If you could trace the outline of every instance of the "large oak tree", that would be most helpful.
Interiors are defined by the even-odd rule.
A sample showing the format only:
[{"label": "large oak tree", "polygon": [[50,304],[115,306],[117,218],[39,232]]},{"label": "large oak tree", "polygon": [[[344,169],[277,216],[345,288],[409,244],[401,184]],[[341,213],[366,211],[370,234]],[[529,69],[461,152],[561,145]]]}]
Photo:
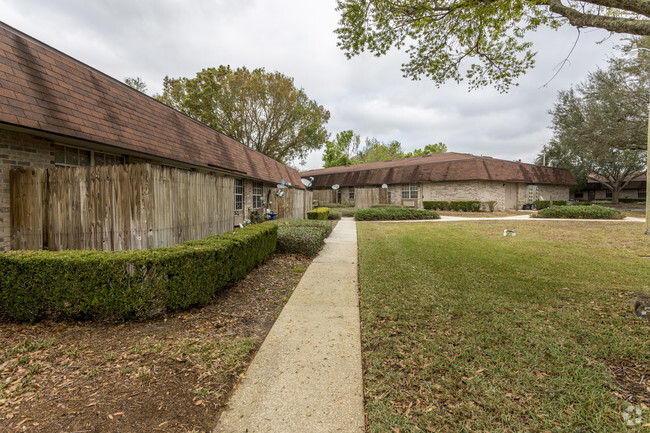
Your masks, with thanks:
[{"label": "large oak tree", "polygon": [[309,99],[304,90],[295,87],[293,79],[278,72],[269,73],[262,69],[249,70],[244,67],[233,70],[228,65],[217,68],[208,68],[198,72],[194,78],[164,78],[163,93],[155,98],[166,104],[242,143],[282,163],[289,163],[295,159],[304,160],[311,151],[321,148],[327,139],[328,134],[324,126],[329,119],[329,112],[315,101]]},{"label": "large oak tree", "polygon": [[[553,138],[538,157],[538,163],[545,159],[549,165],[570,169],[578,180],[585,182],[589,177],[601,183],[612,192],[612,202],[617,203],[621,189],[625,187],[633,177],[644,170],[648,127],[648,105],[650,94],[650,76],[643,63],[647,59],[626,57],[611,60],[608,69],[591,72],[585,80],[572,89],[559,92],[557,102],[551,111],[552,119]],[[634,40],[634,44],[641,44],[648,41]],[[628,51],[631,45],[624,47]]]}]

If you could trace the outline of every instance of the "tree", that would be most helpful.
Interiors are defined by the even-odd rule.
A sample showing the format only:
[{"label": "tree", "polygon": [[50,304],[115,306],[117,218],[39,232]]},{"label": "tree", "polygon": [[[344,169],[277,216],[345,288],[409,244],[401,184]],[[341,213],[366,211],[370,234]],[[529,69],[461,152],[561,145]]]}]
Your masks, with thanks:
[{"label": "tree", "polygon": [[395,159],[399,159],[404,157],[404,153],[401,146],[401,143],[395,140],[388,143],[381,142],[375,138],[367,138],[364,146],[352,160],[356,163],[362,163],[383,161]]},{"label": "tree", "polygon": [[303,89],[296,88],[292,79],[278,72],[268,73],[262,68],[250,71],[244,67],[233,70],[228,66],[209,68],[197,73],[195,78],[164,78],[163,93],[155,98],[166,104],[234,139],[284,164],[296,159],[304,161],[310,151],[321,148],[327,139],[327,132],[324,125],[329,119],[329,112],[308,97]]},{"label": "tree", "polygon": [[416,149],[412,152],[405,154],[404,157],[409,157],[426,156],[430,155],[443,153],[447,152],[447,148],[445,144],[439,141],[438,143],[426,145],[423,149]]},{"label": "tree", "polygon": [[127,77],[124,79],[124,83],[130,87],[131,87],[145,94],[147,90],[147,86],[145,82],[139,77]]},{"label": "tree", "polygon": [[406,78],[418,79],[424,76],[439,84],[451,79],[459,82],[466,79],[471,89],[491,84],[501,91],[506,91],[518,77],[534,66],[534,56],[531,43],[525,40],[526,34],[544,26],[555,28],[567,23],[578,28],[590,27],[603,29],[616,33],[646,36],[650,35],[650,2],[639,0],[600,0],[578,1],[544,0],[397,0],[393,1],[371,0],[338,0],[337,10],[342,13],[337,31],[338,44],[349,58],[367,50],[379,56],[385,54],[393,47],[400,49],[406,45],[410,60],[401,67]]},{"label": "tree", "polygon": [[635,174],[643,172],[645,165],[648,117],[648,101],[650,97],[650,77],[644,68],[637,68],[638,59],[612,59],[607,70],[599,70],[589,74],[585,81],[579,84],[573,89],[558,92],[558,101],[550,112],[552,119],[553,138],[538,157],[538,163],[544,158],[552,166],[569,168],[581,183],[585,183],[588,177],[596,180],[612,191],[612,201],[617,204],[620,190],[626,186]]},{"label": "tree", "polygon": [[348,130],[337,133],[335,141],[327,141],[323,157],[324,168],[339,166],[351,165],[354,163],[352,159],[358,151],[360,143],[360,139],[359,135],[355,135],[352,130]]}]

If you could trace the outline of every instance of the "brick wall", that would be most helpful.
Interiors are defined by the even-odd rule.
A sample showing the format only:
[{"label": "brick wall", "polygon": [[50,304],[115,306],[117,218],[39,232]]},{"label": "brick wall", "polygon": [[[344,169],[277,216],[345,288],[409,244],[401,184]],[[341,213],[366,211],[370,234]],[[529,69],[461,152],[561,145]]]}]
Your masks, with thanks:
[{"label": "brick wall", "polygon": [[51,149],[51,142],[45,139],[24,133],[4,130],[0,130],[0,251],[10,250],[11,240],[10,199],[10,170],[14,168],[23,167],[46,168],[54,165],[53,156]]},{"label": "brick wall", "polygon": [[[569,200],[569,187],[560,185],[538,185],[538,195],[539,199],[548,200]],[[518,191],[518,210],[527,202],[527,196],[526,198],[528,184],[519,184]]]},{"label": "brick wall", "polygon": [[429,201],[469,201],[476,200],[484,202],[487,201],[497,201],[496,209],[501,210],[505,208],[505,188],[503,182],[471,181],[463,182],[446,182],[426,183],[421,185],[422,196],[422,200]]}]

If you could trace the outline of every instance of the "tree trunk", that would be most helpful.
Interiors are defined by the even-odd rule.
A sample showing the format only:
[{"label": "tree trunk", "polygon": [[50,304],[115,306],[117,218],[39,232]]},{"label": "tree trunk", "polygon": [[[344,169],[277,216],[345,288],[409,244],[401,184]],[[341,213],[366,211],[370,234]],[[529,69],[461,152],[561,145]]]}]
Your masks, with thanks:
[{"label": "tree trunk", "polygon": [[612,190],[612,204],[617,204],[619,203],[620,187],[621,186],[616,185]]}]

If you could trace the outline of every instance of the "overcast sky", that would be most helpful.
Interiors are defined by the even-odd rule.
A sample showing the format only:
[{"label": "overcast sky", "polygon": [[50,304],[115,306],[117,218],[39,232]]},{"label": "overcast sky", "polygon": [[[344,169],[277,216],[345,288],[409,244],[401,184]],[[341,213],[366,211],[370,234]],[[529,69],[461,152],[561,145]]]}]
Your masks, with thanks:
[{"label": "overcast sky", "polygon": [[[339,131],[352,129],[363,137],[375,137],[382,141],[399,140],[406,152],[442,140],[451,151],[531,162],[550,137],[548,111],[553,105],[558,91],[582,80],[588,72],[606,65],[607,58],[617,53],[613,47],[621,42],[602,31],[583,30],[574,52],[555,78],[550,80],[576,40],[577,30],[568,27],[556,31],[544,30],[533,35],[538,63],[508,94],[500,94],[490,88],[469,92],[463,84],[450,83],[438,89],[430,80],[412,81],[401,77],[400,66],[407,57],[398,51],[378,58],[368,54],[348,60],[336,45],[335,29],[339,18],[335,0],[65,0],[0,0],[0,20],[117,79],[139,76],[147,83],[149,95],[161,92],[163,77],[194,76],[200,69],[222,65],[253,68],[263,67],[268,71],[277,71],[294,78],[296,86],[304,88],[308,96],[329,110],[331,115],[327,128],[333,137]],[[301,169],[322,167],[321,152],[313,152]]]}]

